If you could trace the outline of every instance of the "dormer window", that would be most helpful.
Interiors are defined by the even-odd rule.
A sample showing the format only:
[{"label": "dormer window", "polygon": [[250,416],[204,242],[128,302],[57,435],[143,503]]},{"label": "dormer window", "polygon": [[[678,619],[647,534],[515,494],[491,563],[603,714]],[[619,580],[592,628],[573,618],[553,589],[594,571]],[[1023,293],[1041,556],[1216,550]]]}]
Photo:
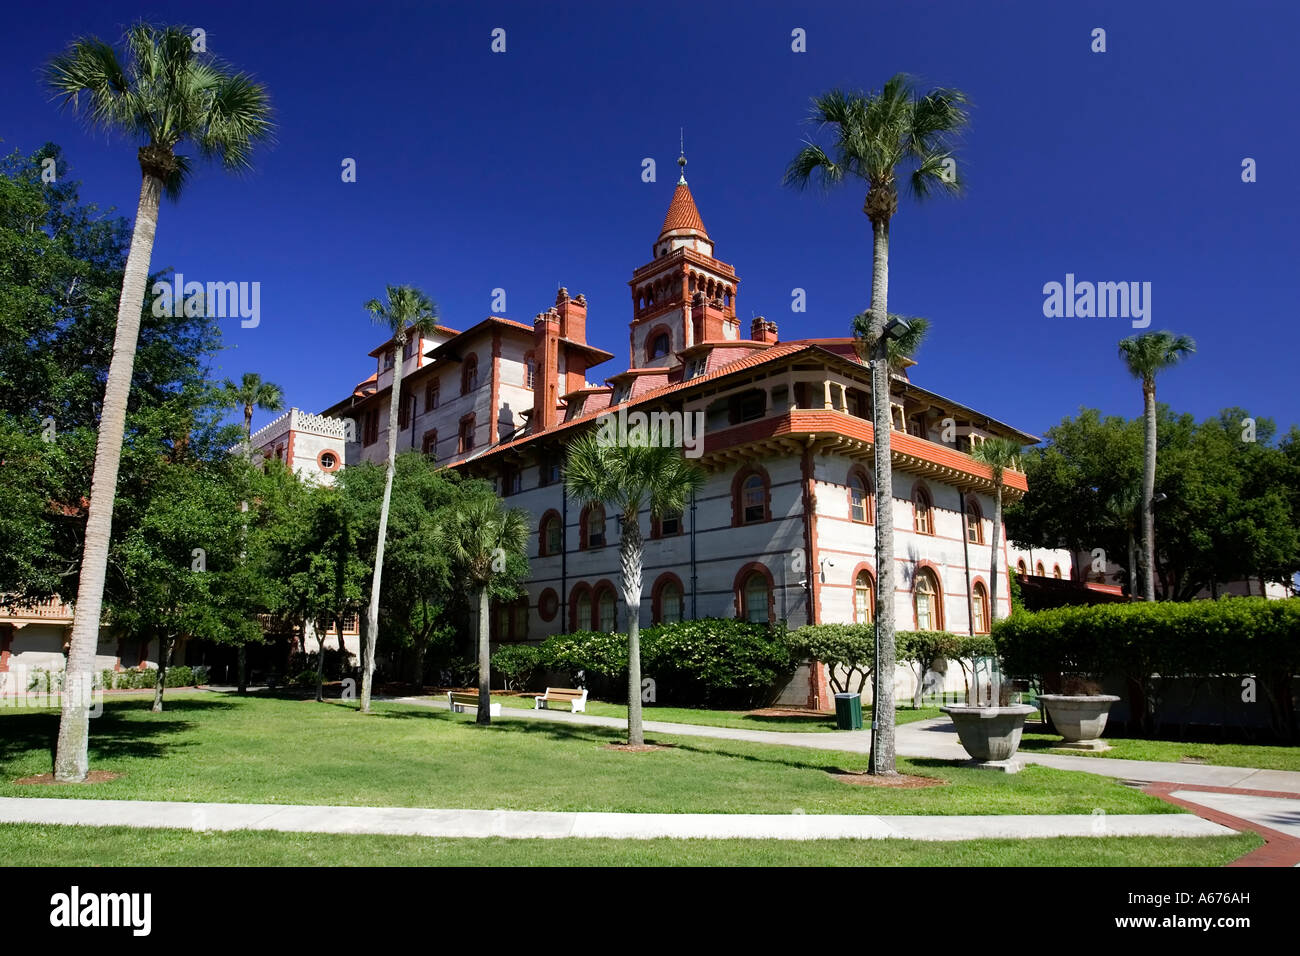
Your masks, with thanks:
[{"label": "dormer window", "polygon": [[685,378],[687,380],[693,379],[703,374],[706,366],[706,358],[699,357],[691,360],[686,369]]},{"label": "dormer window", "polygon": [[624,384],[616,387],[612,394],[611,401],[611,405],[618,405],[628,400],[631,388],[631,384]]}]

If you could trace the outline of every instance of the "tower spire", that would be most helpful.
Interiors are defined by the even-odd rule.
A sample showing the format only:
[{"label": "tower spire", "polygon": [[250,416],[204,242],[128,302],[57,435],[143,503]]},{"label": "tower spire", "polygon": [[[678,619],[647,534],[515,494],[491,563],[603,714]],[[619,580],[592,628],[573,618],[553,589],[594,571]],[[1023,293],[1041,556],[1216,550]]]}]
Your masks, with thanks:
[{"label": "tower spire", "polygon": [[679,127],[680,143],[680,150],[678,162],[681,172],[679,179],[678,185],[686,185],[685,172],[687,161],[684,154],[684,129]]}]

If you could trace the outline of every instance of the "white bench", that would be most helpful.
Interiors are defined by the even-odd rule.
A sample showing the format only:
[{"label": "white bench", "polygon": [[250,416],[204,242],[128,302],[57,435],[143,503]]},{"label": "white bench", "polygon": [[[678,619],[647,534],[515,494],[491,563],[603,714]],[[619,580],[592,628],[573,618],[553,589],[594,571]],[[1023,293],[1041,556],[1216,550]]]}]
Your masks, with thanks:
[{"label": "white bench", "polygon": [[[448,692],[448,698],[450,710],[455,713],[464,713],[467,707],[477,710],[480,696],[476,693],[466,693]],[[489,705],[489,714],[492,718],[501,715],[501,703],[493,701]]]},{"label": "white bench", "polygon": [[544,695],[535,695],[535,709],[549,709],[548,703],[568,702],[572,713],[585,712],[588,691],[584,689],[554,688],[548,687]]}]

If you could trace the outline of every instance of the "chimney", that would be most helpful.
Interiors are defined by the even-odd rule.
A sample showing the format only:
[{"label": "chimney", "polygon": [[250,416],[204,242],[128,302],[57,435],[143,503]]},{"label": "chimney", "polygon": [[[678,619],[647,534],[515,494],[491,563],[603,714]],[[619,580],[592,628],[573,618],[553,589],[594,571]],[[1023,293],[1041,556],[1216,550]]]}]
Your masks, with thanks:
[{"label": "chimney", "polygon": [[561,286],[557,294],[555,306],[558,311],[560,326],[559,336],[586,345],[585,329],[587,306],[585,295],[579,293],[576,298],[570,299],[567,289]]},{"label": "chimney", "polygon": [[533,360],[535,365],[533,410],[530,423],[534,433],[553,427],[558,422],[559,340],[561,333],[560,314],[553,308],[544,313],[540,313],[535,317]]},{"label": "chimney", "polygon": [[751,323],[751,333],[750,337],[752,341],[768,343],[776,343],[778,339],[777,323],[766,320],[762,315],[753,319]]}]

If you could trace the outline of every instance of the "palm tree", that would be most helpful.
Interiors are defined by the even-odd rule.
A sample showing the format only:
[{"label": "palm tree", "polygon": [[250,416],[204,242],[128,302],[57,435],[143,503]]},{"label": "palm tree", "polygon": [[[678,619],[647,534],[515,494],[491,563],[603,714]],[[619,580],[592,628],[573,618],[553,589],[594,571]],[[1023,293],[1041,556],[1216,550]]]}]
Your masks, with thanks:
[{"label": "palm tree", "polygon": [[218,158],[229,171],[249,168],[252,144],[270,136],[273,126],[265,87],[192,49],[192,36],[183,28],[137,24],[125,36],[125,64],[111,46],[95,38],[81,38],[49,62],[43,79],[57,100],[86,117],[91,124],[138,140],[142,183],[120,298],[116,329],[99,428],[55,762],[55,778],[62,782],[82,782],[88,770],[89,697],[99,629],[125,416],[161,195],[178,199],[192,166],[189,158],[175,150],[188,141],[202,158]]},{"label": "palm tree", "polygon": [[1127,565],[1130,600],[1137,595],[1137,557],[1136,532],[1141,520],[1141,493],[1139,488],[1132,487],[1125,490],[1117,492],[1107,500],[1105,507],[1111,516],[1123,527],[1127,537]]},{"label": "palm tree", "polygon": [[1001,437],[990,437],[981,442],[972,452],[972,457],[990,468],[995,486],[995,505],[992,521],[990,587],[990,625],[998,619],[998,582],[999,554],[1003,507],[1003,477],[1005,469],[1014,468],[1024,447],[1013,439]]},{"label": "palm tree", "polygon": [[[907,365],[907,360],[912,358],[918,351],[931,330],[931,321],[925,318],[890,315],[889,320],[899,320],[899,327],[903,329],[900,334],[887,336],[886,346],[889,368],[893,371],[902,371]],[[853,320],[853,331],[858,354],[869,361],[876,351],[877,343],[872,324],[870,310],[856,315]]]},{"label": "palm tree", "polygon": [[[872,291],[869,330],[877,352],[871,365],[876,498],[876,521],[878,673],[892,675],[895,664],[894,571],[892,468],[890,445],[890,373],[885,331],[888,320],[888,263],[890,223],[898,208],[900,174],[907,177],[910,193],[920,201],[937,192],[959,193],[961,186],[950,144],[968,123],[963,92],[938,88],[923,95],[917,92],[906,75],[897,73],[876,93],[854,93],[836,89],[813,99],[812,123],[834,129],[830,152],[809,140],[787,167],[784,183],[803,189],[816,178],[827,188],[851,179],[867,185],[863,211],[871,223],[873,235]],[[894,709],[893,681],[878,680],[880,693],[874,703],[871,773],[895,774]]]},{"label": "palm tree", "polygon": [[375,323],[382,326],[389,332],[393,363],[389,408],[385,483],[381,507],[363,656],[361,712],[369,714],[377,634],[385,543],[395,468],[401,401],[401,382],[407,341],[413,338],[418,343],[421,338],[432,334],[436,326],[437,308],[433,301],[421,290],[409,285],[391,286],[386,287],[387,303],[372,298],[365,307]]},{"label": "palm tree", "polygon": [[[245,372],[238,386],[231,380],[224,381],[220,395],[222,407],[242,409],[244,417],[244,433],[243,454],[246,462],[251,462],[252,456],[251,441],[253,412],[257,410],[276,412],[283,408],[283,391],[277,384],[263,381],[259,373]],[[246,646],[242,641],[238,646],[237,681],[237,693],[245,694],[247,685]],[[240,510],[245,514],[248,510],[248,501],[241,501]],[[247,519],[242,533],[247,536]]]},{"label": "palm tree", "polygon": [[490,724],[490,585],[494,575],[504,570],[510,556],[524,554],[529,534],[528,515],[521,509],[505,509],[499,498],[482,495],[451,511],[435,528],[434,540],[474,591],[477,604],[479,697],[476,720],[479,724]]},{"label": "palm tree", "polygon": [[1153,503],[1157,453],[1156,380],[1158,373],[1174,365],[1196,350],[1194,339],[1162,330],[1133,336],[1119,341],[1119,354],[1131,374],[1142,382],[1145,420],[1144,469],[1141,506],[1142,524],[1142,556],[1144,601],[1155,601],[1154,574],[1155,553]]},{"label": "palm tree", "polygon": [[598,503],[612,505],[620,514],[620,581],[628,628],[628,745],[643,745],[639,635],[639,617],[643,591],[643,539],[640,524],[640,512],[647,508],[652,519],[682,513],[696,491],[705,483],[706,475],[691,463],[656,430],[651,431],[644,442],[629,442],[626,435],[612,445],[597,432],[585,435],[570,446],[565,474],[566,490],[583,504]]}]

